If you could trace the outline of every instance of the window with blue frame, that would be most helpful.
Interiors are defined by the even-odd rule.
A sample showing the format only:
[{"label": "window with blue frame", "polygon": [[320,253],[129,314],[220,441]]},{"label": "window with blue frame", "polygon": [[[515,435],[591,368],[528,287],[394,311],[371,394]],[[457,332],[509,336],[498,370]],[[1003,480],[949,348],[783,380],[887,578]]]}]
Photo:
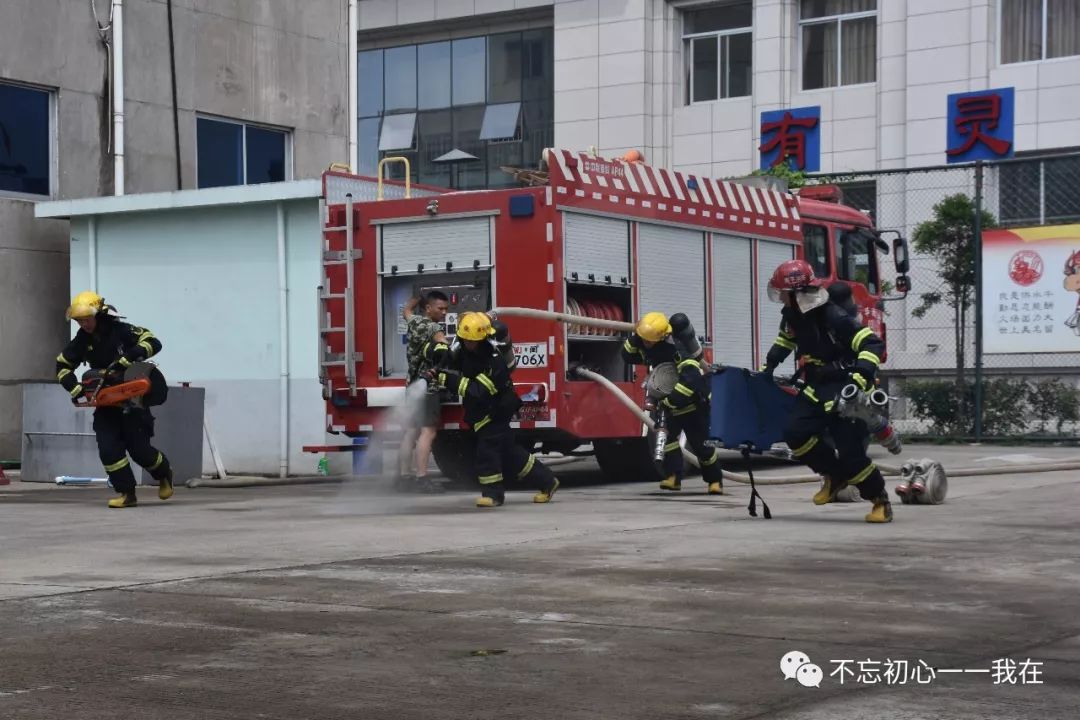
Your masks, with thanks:
[{"label": "window with blue frame", "polygon": [[[537,165],[543,149],[553,143],[553,31],[547,28],[367,50],[358,53],[358,96],[359,174],[375,175],[380,158],[402,155],[410,160],[413,181],[462,189],[513,186],[513,178],[501,170],[502,166],[527,167]],[[435,161],[455,148],[475,156],[476,160],[448,163]],[[405,173],[403,164],[390,164],[386,168],[387,177],[401,179]]]},{"label": "window with blue frame", "polygon": [[291,177],[289,139],[289,134],[285,131],[233,121],[203,117],[198,117],[197,122],[197,182],[199,188],[203,188],[285,181]]},{"label": "window with blue frame", "polygon": [[51,92],[37,88],[0,82],[0,193],[13,193],[42,196],[51,195],[52,153]]}]

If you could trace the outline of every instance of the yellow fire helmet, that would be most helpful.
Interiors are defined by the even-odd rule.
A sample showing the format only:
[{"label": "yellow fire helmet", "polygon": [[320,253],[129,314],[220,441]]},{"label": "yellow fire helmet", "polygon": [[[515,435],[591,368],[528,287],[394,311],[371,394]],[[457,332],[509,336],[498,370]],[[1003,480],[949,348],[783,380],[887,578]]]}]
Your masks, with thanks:
[{"label": "yellow fire helmet", "polygon": [[651,312],[644,315],[638,323],[635,329],[636,334],[643,339],[650,342],[659,342],[663,340],[672,333],[672,328],[666,316],[660,312]]},{"label": "yellow fire helmet", "polygon": [[96,293],[90,290],[81,292],[75,296],[66,312],[66,318],[69,320],[75,320],[93,317],[104,310],[105,306],[104,299]]},{"label": "yellow fire helmet", "polygon": [[457,326],[457,337],[463,340],[477,341],[486,340],[495,333],[490,317],[486,314],[481,312],[466,312],[459,318]]}]

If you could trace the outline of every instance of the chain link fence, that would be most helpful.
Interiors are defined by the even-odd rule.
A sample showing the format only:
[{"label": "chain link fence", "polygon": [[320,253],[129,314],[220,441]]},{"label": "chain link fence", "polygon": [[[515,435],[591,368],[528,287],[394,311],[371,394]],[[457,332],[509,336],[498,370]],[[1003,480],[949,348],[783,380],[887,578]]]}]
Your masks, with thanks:
[{"label": "chain link fence", "polygon": [[[1080,151],[1032,156],[980,164],[814,176],[809,181],[839,184],[846,204],[869,213],[878,229],[899,231],[911,244],[911,291],[901,299],[895,291],[896,276],[892,260],[879,256],[885,300],[888,354],[881,377],[895,401],[892,413],[897,429],[914,438],[1076,440],[1080,430],[1080,315],[1080,245]],[[981,313],[976,311],[980,291],[984,294]],[[976,253],[981,238],[983,254]]]}]

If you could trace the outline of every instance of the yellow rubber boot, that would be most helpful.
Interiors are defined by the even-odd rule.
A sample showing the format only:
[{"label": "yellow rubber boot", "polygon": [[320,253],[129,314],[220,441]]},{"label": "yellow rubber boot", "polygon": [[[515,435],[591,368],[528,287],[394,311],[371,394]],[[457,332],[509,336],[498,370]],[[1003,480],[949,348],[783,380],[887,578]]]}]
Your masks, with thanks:
[{"label": "yellow rubber boot", "polygon": [[721,482],[717,481],[708,484],[707,494],[712,495],[723,495],[723,488]]},{"label": "yellow rubber boot", "polygon": [[829,476],[823,476],[823,486],[814,495],[812,500],[815,505],[822,505],[834,502],[835,494],[847,486],[847,482],[841,485],[836,485]]},{"label": "yellow rubber boot", "polygon": [[681,480],[674,475],[670,475],[660,482],[659,487],[664,490],[673,491],[681,491]]},{"label": "yellow rubber boot", "polygon": [[893,516],[891,504],[886,497],[875,500],[872,510],[865,517],[866,522],[871,523],[888,523],[892,521]]},{"label": "yellow rubber boot", "polygon": [[173,475],[171,469],[170,469],[167,476],[160,479],[158,487],[158,495],[159,499],[164,500],[171,498],[173,494]]},{"label": "yellow rubber boot", "polygon": [[557,478],[553,478],[551,487],[545,491],[541,491],[534,495],[533,500],[534,503],[550,503],[560,484],[559,480]]},{"label": "yellow rubber boot", "polygon": [[122,494],[108,501],[108,508],[122,508],[133,507],[137,505],[137,499],[134,492],[129,492],[131,493]]}]

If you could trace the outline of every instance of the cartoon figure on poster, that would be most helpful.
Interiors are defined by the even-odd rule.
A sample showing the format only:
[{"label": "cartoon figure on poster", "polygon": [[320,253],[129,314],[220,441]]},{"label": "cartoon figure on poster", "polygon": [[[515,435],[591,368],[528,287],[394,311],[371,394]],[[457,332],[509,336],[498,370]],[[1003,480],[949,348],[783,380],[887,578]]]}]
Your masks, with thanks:
[{"label": "cartoon figure on poster", "polygon": [[1064,270],[1065,276],[1063,287],[1066,291],[1078,293],[1077,305],[1075,310],[1065,322],[1066,326],[1073,330],[1076,335],[1080,336],[1080,250],[1076,250],[1066,261]]}]

